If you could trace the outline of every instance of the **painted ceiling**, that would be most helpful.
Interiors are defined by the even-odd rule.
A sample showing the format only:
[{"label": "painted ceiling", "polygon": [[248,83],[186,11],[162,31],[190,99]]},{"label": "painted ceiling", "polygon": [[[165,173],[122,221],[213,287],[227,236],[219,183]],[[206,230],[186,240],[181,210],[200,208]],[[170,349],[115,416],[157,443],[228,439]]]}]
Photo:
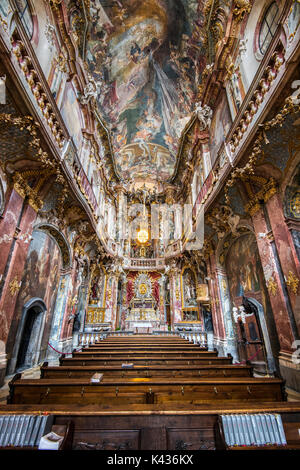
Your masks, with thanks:
[{"label": "painted ceiling", "polygon": [[91,73],[98,84],[98,107],[102,117],[110,128],[115,157],[116,168],[121,178],[125,180],[141,179],[168,180],[173,174],[181,133],[191,117],[197,92],[197,85],[205,64],[206,51],[203,46],[202,27],[204,22],[199,0],[95,0],[90,3],[90,25],[86,57]]}]

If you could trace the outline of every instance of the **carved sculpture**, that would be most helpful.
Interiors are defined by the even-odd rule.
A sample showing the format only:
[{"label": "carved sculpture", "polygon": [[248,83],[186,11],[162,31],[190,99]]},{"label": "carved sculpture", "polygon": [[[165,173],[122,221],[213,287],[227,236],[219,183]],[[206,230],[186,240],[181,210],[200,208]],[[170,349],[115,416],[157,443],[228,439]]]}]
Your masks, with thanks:
[{"label": "carved sculpture", "polygon": [[207,105],[202,106],[201,102],[197,103],[196,102],[196,106],[195,111],[199,120],[200,124],[200,130],[203,131],[209,128],[210,128],[212,115],[213,113],[212,109]]}]

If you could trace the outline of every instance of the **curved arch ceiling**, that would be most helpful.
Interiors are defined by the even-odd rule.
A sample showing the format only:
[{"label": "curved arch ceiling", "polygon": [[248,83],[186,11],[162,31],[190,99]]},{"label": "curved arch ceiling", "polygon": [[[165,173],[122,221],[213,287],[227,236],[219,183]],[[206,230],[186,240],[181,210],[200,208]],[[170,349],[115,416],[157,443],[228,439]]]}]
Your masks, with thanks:
[{"label": "curved arch ceiling", "polygon": [[91,72],[99,86],[98,107],[101,115],[110,128],[115,156],[116,168],[122,179],[129,180],[149,179],[163,181],[171,177],[175,168],[177,150],[181,133],[191,116],[200,74],[205,65],[205,50],[203,46],[202,30],[203,20],[198,0],[95,0],[91,3],[90,12],[91,20],[86,58]]}]

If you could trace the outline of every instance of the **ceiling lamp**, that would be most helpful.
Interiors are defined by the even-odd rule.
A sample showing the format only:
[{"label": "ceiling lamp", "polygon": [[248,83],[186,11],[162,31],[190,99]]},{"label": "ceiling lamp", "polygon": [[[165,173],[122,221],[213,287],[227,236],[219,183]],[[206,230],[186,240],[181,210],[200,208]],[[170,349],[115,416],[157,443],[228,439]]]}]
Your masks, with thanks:
[{"label": "ceiling lamp", "polygon": [[140,228],[137,234],[137,239],[141,244],[145,244],[149,239],[148,223],[148,219],[146,213],[146,199],[147,191],[144,183],[143,192],[142,190],[143,198],[143,217],[140,226]]}]

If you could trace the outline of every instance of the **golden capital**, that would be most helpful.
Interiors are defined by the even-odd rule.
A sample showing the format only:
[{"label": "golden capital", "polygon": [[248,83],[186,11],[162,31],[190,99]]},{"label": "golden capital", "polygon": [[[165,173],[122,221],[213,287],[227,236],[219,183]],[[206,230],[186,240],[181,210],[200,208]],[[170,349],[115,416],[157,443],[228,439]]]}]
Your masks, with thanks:
[{"label": "golden capital", "polygon": [[278,286],[273,277],[270,277],[270,278],[267,284],[267,287],[270,293],[274,296],[276,296]]},{"label": "golden capital", "polygon": [[299,280],[299,278],[295,276],[295,274],[291,271],[289,271],[288,275],[288,279],[286,280],[286,284],[293,293],[296,294],[298,290]]}]

